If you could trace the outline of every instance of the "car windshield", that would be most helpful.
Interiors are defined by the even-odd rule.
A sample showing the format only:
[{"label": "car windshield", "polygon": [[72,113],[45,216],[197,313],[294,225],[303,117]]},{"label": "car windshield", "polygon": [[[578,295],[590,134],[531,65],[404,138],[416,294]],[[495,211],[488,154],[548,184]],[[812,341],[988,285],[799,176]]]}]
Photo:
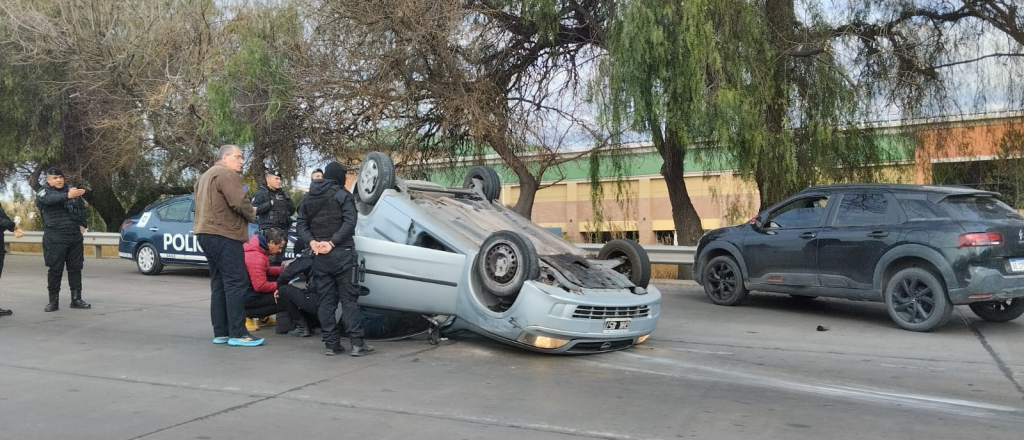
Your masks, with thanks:
[{"label": "car windshield", "polygon": [[1021,220],[1022,216],[1010,207],[996,198],[987,196],[958,196],[945,198],[940,204],[950,215],[954,220],[991,220],[1010,219]]}]

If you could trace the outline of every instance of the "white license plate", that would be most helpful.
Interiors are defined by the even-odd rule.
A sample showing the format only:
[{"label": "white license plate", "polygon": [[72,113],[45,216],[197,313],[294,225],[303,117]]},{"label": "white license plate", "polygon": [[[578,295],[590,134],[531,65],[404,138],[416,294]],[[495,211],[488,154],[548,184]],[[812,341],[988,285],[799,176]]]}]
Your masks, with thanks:
[{"label": "white license plate", "polygon": [[604,328],[603,333],[621,333],[629,331],[631,322],[631,318],[606,318],[604,322]]},{"label": "white license plate", "polygon": [[1024,271],[1024,258],[1010,258],[1010,267],[1011,271],[1015,272],[1019,272]]}]

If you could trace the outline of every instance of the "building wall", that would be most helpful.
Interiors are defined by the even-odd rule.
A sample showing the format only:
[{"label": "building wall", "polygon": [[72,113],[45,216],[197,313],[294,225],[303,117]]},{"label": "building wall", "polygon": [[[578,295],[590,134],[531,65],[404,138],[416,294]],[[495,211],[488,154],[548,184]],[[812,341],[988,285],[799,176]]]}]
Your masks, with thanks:
[{"label": "building wall", "polygon": [[[619,192],[614,181],[602,181],[603,193],[600,205],[604,221],[600,223],[595,219],[589,182],[585,180],[563,181],[538,191],[531,220],[545,227],[559,227],[571,241],[584,241],[583,233],[598,230],[615,232],[637,231],[642,244],[656,244],[657,231],[675,231],[665,179],[659,175],[629,176]],[[759,195],[755,184],[732,172],[718,172],[713,174],[689,173],[685,176],[685,183],[704,230],[746,222],[757,214]],[[883,167],[880,181],[891,183],[911,183],[914,164],[905,163]],[[514,204],[520,194],[516,184],[505,184],[500,198],[508,205]]]},{"label": "building wall", "polygon": [[1000,142],[1010,130],[1024,131],[1024,120],[1018,117],[966,121],[955,124],[936,124],[920,128],[916,137],[914,183],[919,184],[932,184],[932,164],[939,162],[961,162],[992,159],[1000,156]]}]

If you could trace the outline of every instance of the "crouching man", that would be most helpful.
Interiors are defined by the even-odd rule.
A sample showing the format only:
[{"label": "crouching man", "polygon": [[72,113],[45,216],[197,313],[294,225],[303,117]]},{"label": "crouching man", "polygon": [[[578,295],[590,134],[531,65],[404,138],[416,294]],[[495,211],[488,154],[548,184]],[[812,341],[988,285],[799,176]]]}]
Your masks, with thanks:
[{"label": "crouching man", "polygon": [[246,325],[248,331],[257,331],[259,327],[258,321],[264,325],[273,325],[274,316],[279,310],[277,299],[278,292],[277,285],[272,279],[276,280],[282,271],[282,266],[270,266],[270,258],[281,253],[287,245],[287,239],[284,231],[276,228],[269,228],[258,234],[253,235],[243,247],[245,264],[250,281],[250,286],[245,303]]},{"label": "crouching man", "polygon": [[[307,249],[285,266],[277,280],[278,302],[279,306],[287,312],[288,321],[295,326],[286,333],[290,336],[297,337],[309,337],[314,327],[319,326],[318,314],[320,301],[315,284],[315,280],[311,277],[312,265],[312,251]],[[305,286],[301,285],[305,279]],[[279,321],[278,325],[282,325]]]}]

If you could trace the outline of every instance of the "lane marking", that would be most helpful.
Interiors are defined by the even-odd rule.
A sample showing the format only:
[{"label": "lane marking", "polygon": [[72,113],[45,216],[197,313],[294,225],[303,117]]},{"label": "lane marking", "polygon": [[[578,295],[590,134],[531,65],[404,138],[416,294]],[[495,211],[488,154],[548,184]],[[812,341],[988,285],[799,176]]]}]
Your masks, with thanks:
[{"label": "lane marking", "polygon": [[679,370],[671,371],[622,365],[621,362],[611,363],[600,360],[586,359],[582,361],[592,363],[613,369],[693,380],[724,382],[749,386],[775,388],[804,393],[916,408],[974,417],[1000,418],[1018,421],[1024,419],[1024,408],[1013,407],[974,401],[916,394],[912,394],[872,388],[838,385],[808,381],[799,381],[764,375],[729,370],[652,357],[634,353],[619,352],[601,355],[606,358],[610,355],[618,354],[651,364],[675,366]]}]

